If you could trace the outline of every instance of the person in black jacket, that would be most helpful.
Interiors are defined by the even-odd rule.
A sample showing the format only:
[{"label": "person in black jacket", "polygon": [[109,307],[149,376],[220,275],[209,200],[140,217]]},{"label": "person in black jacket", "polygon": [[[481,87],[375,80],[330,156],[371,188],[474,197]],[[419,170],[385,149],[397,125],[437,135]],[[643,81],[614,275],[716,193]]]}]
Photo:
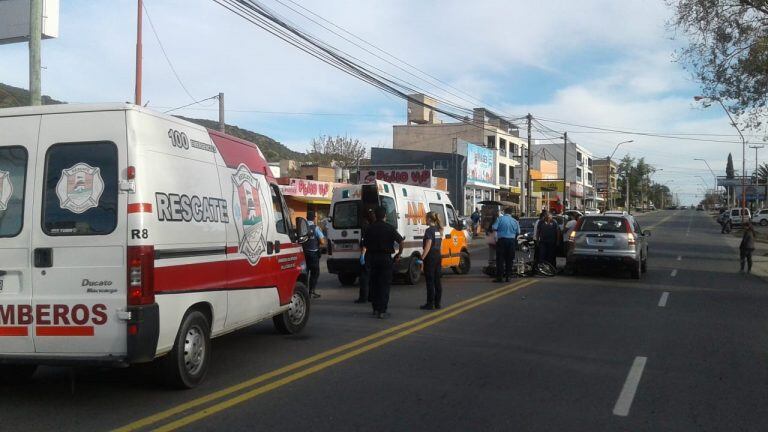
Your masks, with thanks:
[{"label": "person in black jacket", "polygon": [[752,254],[755,248],[756,233],[751,223],[747,221],[744,226],[744,230],[740,246],[740,272],[744,272],[745,261],[747,265],[747,274],[751,273],[752,263]]},{"label": "person in black jacket", "polygon": [[556,254],[557,248],[562,239],[560,228],[557,223],[552,217],[551,213],[547,212],[544,219],[538,223],[536,237],[537,245],[539,252],[539,261],[549,262],[552,266],[556,268]]},{"label": "person in black jacket", "polygon": [[423,262],[422,269],[425,276],[427,293],[427,302],[419,308],[423,310],[441,309],[442,286],[441,284],[442,262],[441,252],[442,238],[442,227],[436,213],[432,212],[428,212],[426,216],[427,222],[429,226],[425,232],[423,239],[423,248],[421,256]]},{"label": "person in black jacket", "polygon": [[[386,222],[386,209],[380,206],[375,209],[376,221],[367,228],[363,245],[366,250],[364,261],[370,265],[369,282],[373,306],[373,312],[380,320],[389,317],[387,311],[394,263],[399,260],[403,250],[403,238],[394,227]],[[399,246],[398,252],[393,256],[395,243]]]},{"label": "person in black jacket", "polygon": [[361,230],[361,237],[360,242],[361,250],[360,263],[361,265],[359,281],[359,295],[355,303],[364,303],[372,301],[369,289],[370,275],[370,264],[365,261],[366,249],[364,245],[367,229],[375,220],[373,209],[368,209],[365,219],[363,221],[363,226]]}]

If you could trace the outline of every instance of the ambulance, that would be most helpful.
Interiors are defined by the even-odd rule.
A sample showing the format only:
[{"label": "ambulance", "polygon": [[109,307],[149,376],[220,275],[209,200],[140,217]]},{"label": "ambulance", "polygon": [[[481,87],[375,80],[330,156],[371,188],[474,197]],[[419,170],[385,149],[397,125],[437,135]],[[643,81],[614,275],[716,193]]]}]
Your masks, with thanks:
[{"label": "ambulance", "polygon": [[181,388],[193,388],[204,379],[212,358],[210,339],[270,318],[282,333],[297,333],[306,325],[310,310],[301,244],[308,236],[307,221],[299,218],[294,229],[287,206],[262,154],[255,144],[132,104],[58,105],[0,110],[0,378],[15,379],[31,376],[39,364],[124,366],[156,360],[166,382]]},{"label": "ambulance", "polygon": [[387,210],[386,222],[392,225],[404,238],[404,247],[401,259],[395,266],[395,275],[412,285],[419,281],[421,274],[417,261],[421,257],[423,237],[428,226],[426,222],[426,213],[431,211],[436,213],[443,226],[443,237],[441,254],[443,269],[451,268],[455,274],[465,274],[469,272],[471,264],[464,222],[459,218],[447,194],[440,190],[404,184],[392,183],[377,180],[371,184],[341,186],[334,189],[331,207],[331,222],[328,228],[329,252],[327,263],[329,273],[337,274],[339,280],[342,285],[353,285],[360,273],[361,233],[363,228],[367,223],[366,214],[377,206],[382,206]]}]

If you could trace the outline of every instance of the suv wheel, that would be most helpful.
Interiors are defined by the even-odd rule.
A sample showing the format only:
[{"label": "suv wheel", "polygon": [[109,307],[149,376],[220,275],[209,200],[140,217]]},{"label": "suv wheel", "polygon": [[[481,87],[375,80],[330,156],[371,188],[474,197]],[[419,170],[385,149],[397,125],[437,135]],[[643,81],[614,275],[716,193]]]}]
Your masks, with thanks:
[{"label": "suv wheel", "polygon": [[762,226],[768,226],[768,219],[764,218],[760,220],[759,224]]}]

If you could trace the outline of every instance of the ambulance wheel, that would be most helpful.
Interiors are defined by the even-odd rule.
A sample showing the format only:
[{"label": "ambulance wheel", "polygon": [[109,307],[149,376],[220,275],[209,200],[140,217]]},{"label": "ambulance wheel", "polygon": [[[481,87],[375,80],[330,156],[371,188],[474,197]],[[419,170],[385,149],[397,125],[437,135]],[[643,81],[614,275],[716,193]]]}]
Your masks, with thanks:
[{"label": "ambulance wheel", "polygon": [[465,251],[460,252],[460,260],[458,266],[452,267],[452,271],[456,274],[465,274],[469,273],[471,266],[471,262],[469,253]]},{"label": "ambulance wheel", "polygon": [[340,282],[342,286],[350,286],[354,285],[357,278],[357,275],[353,273],[339,273],[338,276],[339,282]]},{"label": "ambulance wheel", "polygon": [[164,378],[167,384],[175,388],[186,389],[194,388],[203,381],[207,373],[210,362],[211,351],[210,334],[210,324],[206,315],[196,309],[187,313],[184,318],[177,334],[173,349],[163,360]]},{"label": "ambulance wheel", "polygon": [[414,285],[418,283],[421,277],[421,270],[419,266],[416,262],[416,257],[411,257],[409,260],[408,269],[405,275],[405,280],[408,285]]},{"label": "ambulance wheel", "polygon": [[273,321],[276,328],[281,334],[295,334],[300,332],[308,322],[310,310],[310,306],[309,295],[306,287],[302,283],[298,282],[294,290],[289,309],[281,314],[273,317]]},{"label": "ambulance wheel", "polygon": [[0,365],[0,383],[9,384],[19,384],[24,383],[30,380],[34,374],[38,366],[33,364],[23,364],[19,365]]}]

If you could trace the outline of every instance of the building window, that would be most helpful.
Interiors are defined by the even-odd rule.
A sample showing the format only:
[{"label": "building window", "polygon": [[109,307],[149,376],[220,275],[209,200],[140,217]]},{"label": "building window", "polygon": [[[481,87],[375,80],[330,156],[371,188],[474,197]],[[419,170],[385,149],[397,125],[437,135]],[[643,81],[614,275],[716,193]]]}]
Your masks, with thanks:
[{"label": "building window", "polygon": [[592,173],[588,173],[588,184],[592,184],[593,180],[593,175]]},{"label": "building window", "polygon": [[490,148],[496,148],[496,137],[494,136],[488,136],[487,139],[487,147]]},{"label": "building window", "polygon": [[308,180],[314,180],[314,176],[312,175],[307,175],[306,178]]},{"label": "building window", "polygon": [[501,138],[499,140],[499,146],[500,152],[502,156],[506,156],[507,154],[507,143],[505,139]]},{"label": "building window", "polygon": [[576,171],[577,177],[578,179],[582,179],[582,169],[577,167]]},{"label": "building window", "polygon": [[501,178],[500,181],[502,183],[506,183],[507,166],[504,164],[500,163],[499,166],[499,174]]},{"label": "building window", "polygon": [[583,158],[583,156],[581,152],[577,152],[576,157],[578,162],[581,163]]},{"label": "building window", "polygon": [[587,159],[588,166],[591,170],[593,166],[593,160],[590,158]]},{"label": "building window", "polygon": [[449,168],[449,162],[446,160],[437,160],[433,161],[433,169],[436,170],[448,170]]},{"label": "building window", "polygon": [[513,166],[509,166],[509,176],[510,182],[515,176],[514,177],[515,168]]},{"label": "building window", "polygon": [[511,143],[510,153],[510,157],[517,156],[518,156],[519,151],[518,150],[518,145],[513,143]]}]

